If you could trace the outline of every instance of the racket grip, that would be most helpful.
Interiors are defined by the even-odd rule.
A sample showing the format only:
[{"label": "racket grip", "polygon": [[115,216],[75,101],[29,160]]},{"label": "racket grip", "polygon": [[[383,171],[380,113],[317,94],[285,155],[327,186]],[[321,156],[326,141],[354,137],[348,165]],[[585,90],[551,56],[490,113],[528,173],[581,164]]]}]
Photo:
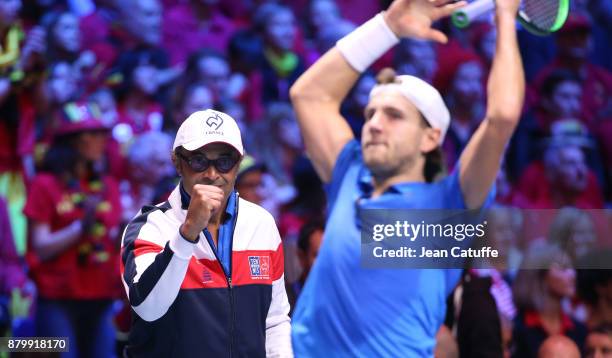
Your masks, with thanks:
[{"label": "racket grip", "polygon": [[456,11],[452,15],[452,21],[455,26],[459,28],[464,28],[468,26],[473,20],[486,13],[494,9],[495,5],[494,0],[476,0]]}]

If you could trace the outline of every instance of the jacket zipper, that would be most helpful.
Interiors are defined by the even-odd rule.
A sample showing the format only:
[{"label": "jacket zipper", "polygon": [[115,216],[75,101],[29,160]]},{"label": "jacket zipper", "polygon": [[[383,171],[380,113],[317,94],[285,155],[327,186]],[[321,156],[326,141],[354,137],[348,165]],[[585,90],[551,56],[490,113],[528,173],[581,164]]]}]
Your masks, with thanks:
[{"label": "jacket zipper", "polygon": [[238,211],[239,197],[238,192],[234,192],[235,198],[235,208],[234,215],[232,219],[233,221],[230,245],[229,268],[230,273],[227,277],[230,297],[231,316],[230,335],[230,358],[231,358],[233,354],[234,338],[234,333],[236,318],[235,313],[233,289],[231,275],[232,270],[233,246],[233,242],[235,229],[238,217]]},{"label": "jacket zipper", "polygon": [[[233,354],[233,341],[234,319],[234,305],[231,274],[228,274],[225,269],[219,258],[215,249],[213,249],[214,256],[221,267],[223,272],[226,279],[229,294],[230,304],[230,326],[229,330],[230,336],[230,345],[229,349],[230,357],[231,358]],[[205,235],[210,246],[214,248],[213,244],[212,239]],[[231,255],[230,257],[230,271],[231,269]]]},{"label": "jacket zipper", "polygon": [[233,356],[234,337],[235,321],[235,310],[234,303],[233,288],[231,274],[232,270],[233,244],[233,240],[238,214],[238,194],[239,193],[235,192],[235,210],[234,217],[231,219],[234,221],[232,226],[231,241],[230,240],[229,274],[225,269],[222,263],[217,254],[212,238],[205,235],[209,244],[213,250],[213,252],[217,261],[220,265],[225,275],[226,280],[228,287],[229,296],[230,300],[230,345],[229,354],[230,358]]}]

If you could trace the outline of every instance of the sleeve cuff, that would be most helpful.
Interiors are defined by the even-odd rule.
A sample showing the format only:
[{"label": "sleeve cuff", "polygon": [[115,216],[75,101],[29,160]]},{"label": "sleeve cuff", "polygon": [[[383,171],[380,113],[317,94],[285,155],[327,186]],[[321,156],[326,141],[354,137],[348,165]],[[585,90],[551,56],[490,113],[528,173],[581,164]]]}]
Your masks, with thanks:
[{"label": "sleeve cuff", "polygon": [[193,253],[195,245],[199,240],[199,238],[194,242],[188,240],[183,237],[177,229],[177,234],[170,240],[169,244],[170,248],[174,253],[178,257],[185,260],[189,260]]}]

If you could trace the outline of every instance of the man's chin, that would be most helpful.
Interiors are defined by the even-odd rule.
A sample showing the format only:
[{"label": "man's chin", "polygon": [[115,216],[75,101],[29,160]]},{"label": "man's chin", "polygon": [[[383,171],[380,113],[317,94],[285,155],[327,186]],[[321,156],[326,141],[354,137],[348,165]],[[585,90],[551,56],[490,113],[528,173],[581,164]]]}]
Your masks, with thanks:
[{"label": "man's chin", "polygon": [[381,158],[364,158],[364,163],[371,173],[376,176],[380,176],[380,175],[384,176],[391,171],[388,161],[386,161]]}]

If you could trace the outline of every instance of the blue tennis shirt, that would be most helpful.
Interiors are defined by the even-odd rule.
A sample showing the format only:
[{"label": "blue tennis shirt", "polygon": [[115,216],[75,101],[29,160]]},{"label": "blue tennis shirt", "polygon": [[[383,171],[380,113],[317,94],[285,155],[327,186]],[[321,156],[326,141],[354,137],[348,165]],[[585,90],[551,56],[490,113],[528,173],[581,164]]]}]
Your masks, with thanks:
[{"label": "blue tennis shirt", "polygon": [[[361,233],[356,221],[357,205],[369,208],[465,209],[457,169],[444,179],[434,183],[403,183],[392,187],[376,199],[367,199],[372,190],[370,173],[363,163],[360,144],[354,140],[347,144],[338,157],[328,189],[329,213],[323,241],[315,264],[311,271],[296,306],[292,326],[292,342],[296,357],[432,357],[435,344],[435,336],[444,319],[446,307],[446,299],[460,278],[461,269],[365,269],[360,266],[361,244]],[[493,195],[491,191],[485,205],[492,201]]]}]

